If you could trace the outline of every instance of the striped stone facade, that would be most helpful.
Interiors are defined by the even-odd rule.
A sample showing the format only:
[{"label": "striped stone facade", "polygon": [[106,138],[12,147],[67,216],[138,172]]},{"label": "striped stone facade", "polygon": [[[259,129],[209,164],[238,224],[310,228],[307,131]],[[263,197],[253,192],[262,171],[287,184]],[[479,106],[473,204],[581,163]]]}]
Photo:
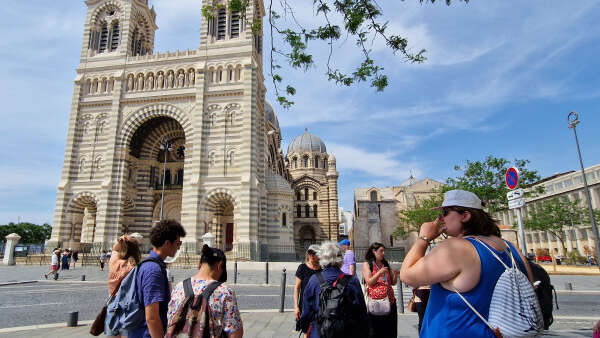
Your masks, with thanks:
[{"label": "striped stone facade", "polygon": [[[291,229],[281,224],[282,213],[286,212],[286,221],[292,224],[293,193],[288,185],[290,178],[280,150],[281,132],[272,108],[265,114],[265,91],[262,61],[262,36],[252,34],[250,21],[264,17],[264,3],[260,0],[249,5],[245,21],[230,13],[202,23],[200,45],[196,50],[154,53],[155,13],[145,0],[88,0],[80,64],[75,78],[63,168],[57,194],[53,230],[47,248],[59,245],[83,250],[107,248],[124,232],[140,232],[148,240],[149,229],[160,217],[161,206],[165,218],[179,219],[188,233],[183,242],[187,249],[197,252],[206,231],[216,235],[216,245],[229,251],[241,247],[247,259],[261,259],[277,253],[279,242],[291,240]],[[171,150],[162,150],[160,145],[168,141]]]}]

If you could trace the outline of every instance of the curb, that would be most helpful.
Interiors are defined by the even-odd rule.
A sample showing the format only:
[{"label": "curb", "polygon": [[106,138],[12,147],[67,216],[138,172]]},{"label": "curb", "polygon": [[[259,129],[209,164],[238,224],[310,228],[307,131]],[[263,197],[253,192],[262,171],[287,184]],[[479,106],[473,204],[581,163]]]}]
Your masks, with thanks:
[{"label": "curb", "polygon": [[0,283],[0,286],[16,285],[23,284],[36,283],[39,281],[35,280],[32,280],[28,281],[20,281],[10,282]]}]

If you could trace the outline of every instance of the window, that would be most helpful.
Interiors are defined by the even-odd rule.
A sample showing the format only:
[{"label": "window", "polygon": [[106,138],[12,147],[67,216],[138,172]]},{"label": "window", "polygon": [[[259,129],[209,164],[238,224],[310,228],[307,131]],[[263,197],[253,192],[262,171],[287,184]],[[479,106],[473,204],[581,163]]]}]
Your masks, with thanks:
[{"label": "window", "polygon": [[315,205],[313,207],[313,217],[317,218],[318,214],[318,207],[319,206]]},{"label": "window", "polygon": [[231,15],[231,23],[230,34],[231,38],[235,38],[239,37],[240,33],[240,15],[239,11],[233,11]]},{"label": "window", "polygon": [[298,205],[296,209],[298,210],[296,210],[297,214],[297,218],[301,218],[301,206]]},{"label": "window", "polygon": [[228,68],[227,72],[228,74],[228,82],[232,82],[233,80],[233,70],[232,68]]},{"label": "window", "polygon": [[573,182],[572,179],[567,179],[569,180],[565,180],[563,183],[566,188],[573,186]]},{"label": "window", "polygon": [[377,191],[371,191],[370,194],[370,201],[374,202],[377,201]]},{"label": "window", "polygon": [[592,180],[594,180],[595,176],[593,172],[590,172],[586,173],[586,178],[588,182]]},{"label": "window", "polygon": [[301,200],[301,195],[300,191],[296,191],[296,200],[299,200],[297,201]]},{"label": "window", "polygon": [[224,40],[226,36],[226,20],[227,18],[225,9],[221,9],[218,11],[217,18],[217,40]]},{"label": "window", "polygon": [[109,33],[108,28],[106,23],[102,24],[100,36],[99,52],[102,53],[105,51],[106,51],[108,44],[108,37]]},{"label": "window", "polygon": [[315,190],[313,193],[313,200],[317,200],[317,193]]},{"label": "window", "polygon": [[157,173],[157,167],[152,166],[150,169],[150,176],[149,183],[150,187],[153,187],[155,184]]},{"label": "window", "polygon": [[292,161],[293,161],[293,167],[295,170],[298,166],[297,159],[295,156]]},{"label": "window", "polygon": [[319,158],[320,157],[316,156],[314,162],[315,168],[319,168]]},{"label": "window", "polygon": [[[554,187],[550,184],[545,187],[546,193],[550,193],[554,192]],[[578,178],[581,179],[581,177]]]},{"label": "window", "polygon": [[563,187],[563,186],[562,182],[557,182],[559,183],[555,183],[555,188],[557,191],[562,189]]},{"label": "window", "polygon": [[583,184],[582,176],[580,175],[581,176],[576,176],[575,179],[575,183],[578,184]]},{"label": "window", "polygon": [[183,185],[183,177],[184,171],[183,169],[179,169],[177,172],[177,176],[176,183],[178,185]]},{"label": "window", "polygon": [[308,168],[308,156],[305,156],[303,159],[303,166],[304,168]]},{"label": "window", "polygon": [[119,23],[117,22],[113,24],[111,37],[110,50],[111,52],[116,51],[119,43],[120,36],[120,32]]},{"label": "window", "polygon": [[309,205],[305,205],[305,217],[309,218],[310,216],[310,207]]},{"label": "window", "polygon": [[287,226],[287,216],[285,212],[283,213],[282,214],[282,226],[285,227]]},{"label": "window", "polygon": [[309,199],[309,193],[308,188],[304,188],[304,199],[307,200]]}]

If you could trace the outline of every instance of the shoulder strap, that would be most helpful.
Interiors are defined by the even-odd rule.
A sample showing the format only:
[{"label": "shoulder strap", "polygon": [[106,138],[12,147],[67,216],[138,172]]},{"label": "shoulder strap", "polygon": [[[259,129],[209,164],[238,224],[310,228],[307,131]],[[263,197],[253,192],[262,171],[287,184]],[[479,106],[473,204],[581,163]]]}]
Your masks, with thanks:
[{"label": "shoulder strap", "polygon": [[[475,237],[472,237],[473,239],[483,245],[506,269],[510,269],[510,267],[505,264],[492,249],[488,247],[488,245],[483,242],[479,239]],[[508,249],[509,256],[510,256],[513,267],[515,267],[515,263],[514,258],[510,249]]]},{"label": "shoulder strap", "polygon": [[193,290],[191,282],[191,278],[188,278],[183,281],[183,285],[185,298],[189,298],[189,297],[194,295],[193,292]]},{"label": "shoulder strap", "polygon": [[316,276],[319,281],[319,283],[322,289],[323,288],[328,287],[329,285],[325,279],[321,272],[318,272],[314,274],[316,275]]},{"label": "shoulder strap", "polygon": [[493,331],[495,331],[495,327],[494,329],[487,320],[470,304],[466,299],[457,289],[453,287],[454,290],[456,294],[460,295],[459,296],[464,302],[480,319]]},{"label": "shoulder strap", "polygon": [[208,302],[208,297],[210,297],[216,288],[220,286],[223,283],[221,282],[213,282],[206,287],[202,294],[203,298],[206,298]]}]

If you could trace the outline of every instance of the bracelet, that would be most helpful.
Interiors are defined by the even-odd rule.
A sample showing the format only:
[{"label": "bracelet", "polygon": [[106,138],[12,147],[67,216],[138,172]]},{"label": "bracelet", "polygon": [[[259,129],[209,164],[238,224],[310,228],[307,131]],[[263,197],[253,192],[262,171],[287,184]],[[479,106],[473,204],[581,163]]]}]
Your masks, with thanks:
[{"label": "bracelet", "polygon": [[423,240],[428,244],[429,244],[431,240],[428,237],[424,236],[420,236],[417,238]]}]

